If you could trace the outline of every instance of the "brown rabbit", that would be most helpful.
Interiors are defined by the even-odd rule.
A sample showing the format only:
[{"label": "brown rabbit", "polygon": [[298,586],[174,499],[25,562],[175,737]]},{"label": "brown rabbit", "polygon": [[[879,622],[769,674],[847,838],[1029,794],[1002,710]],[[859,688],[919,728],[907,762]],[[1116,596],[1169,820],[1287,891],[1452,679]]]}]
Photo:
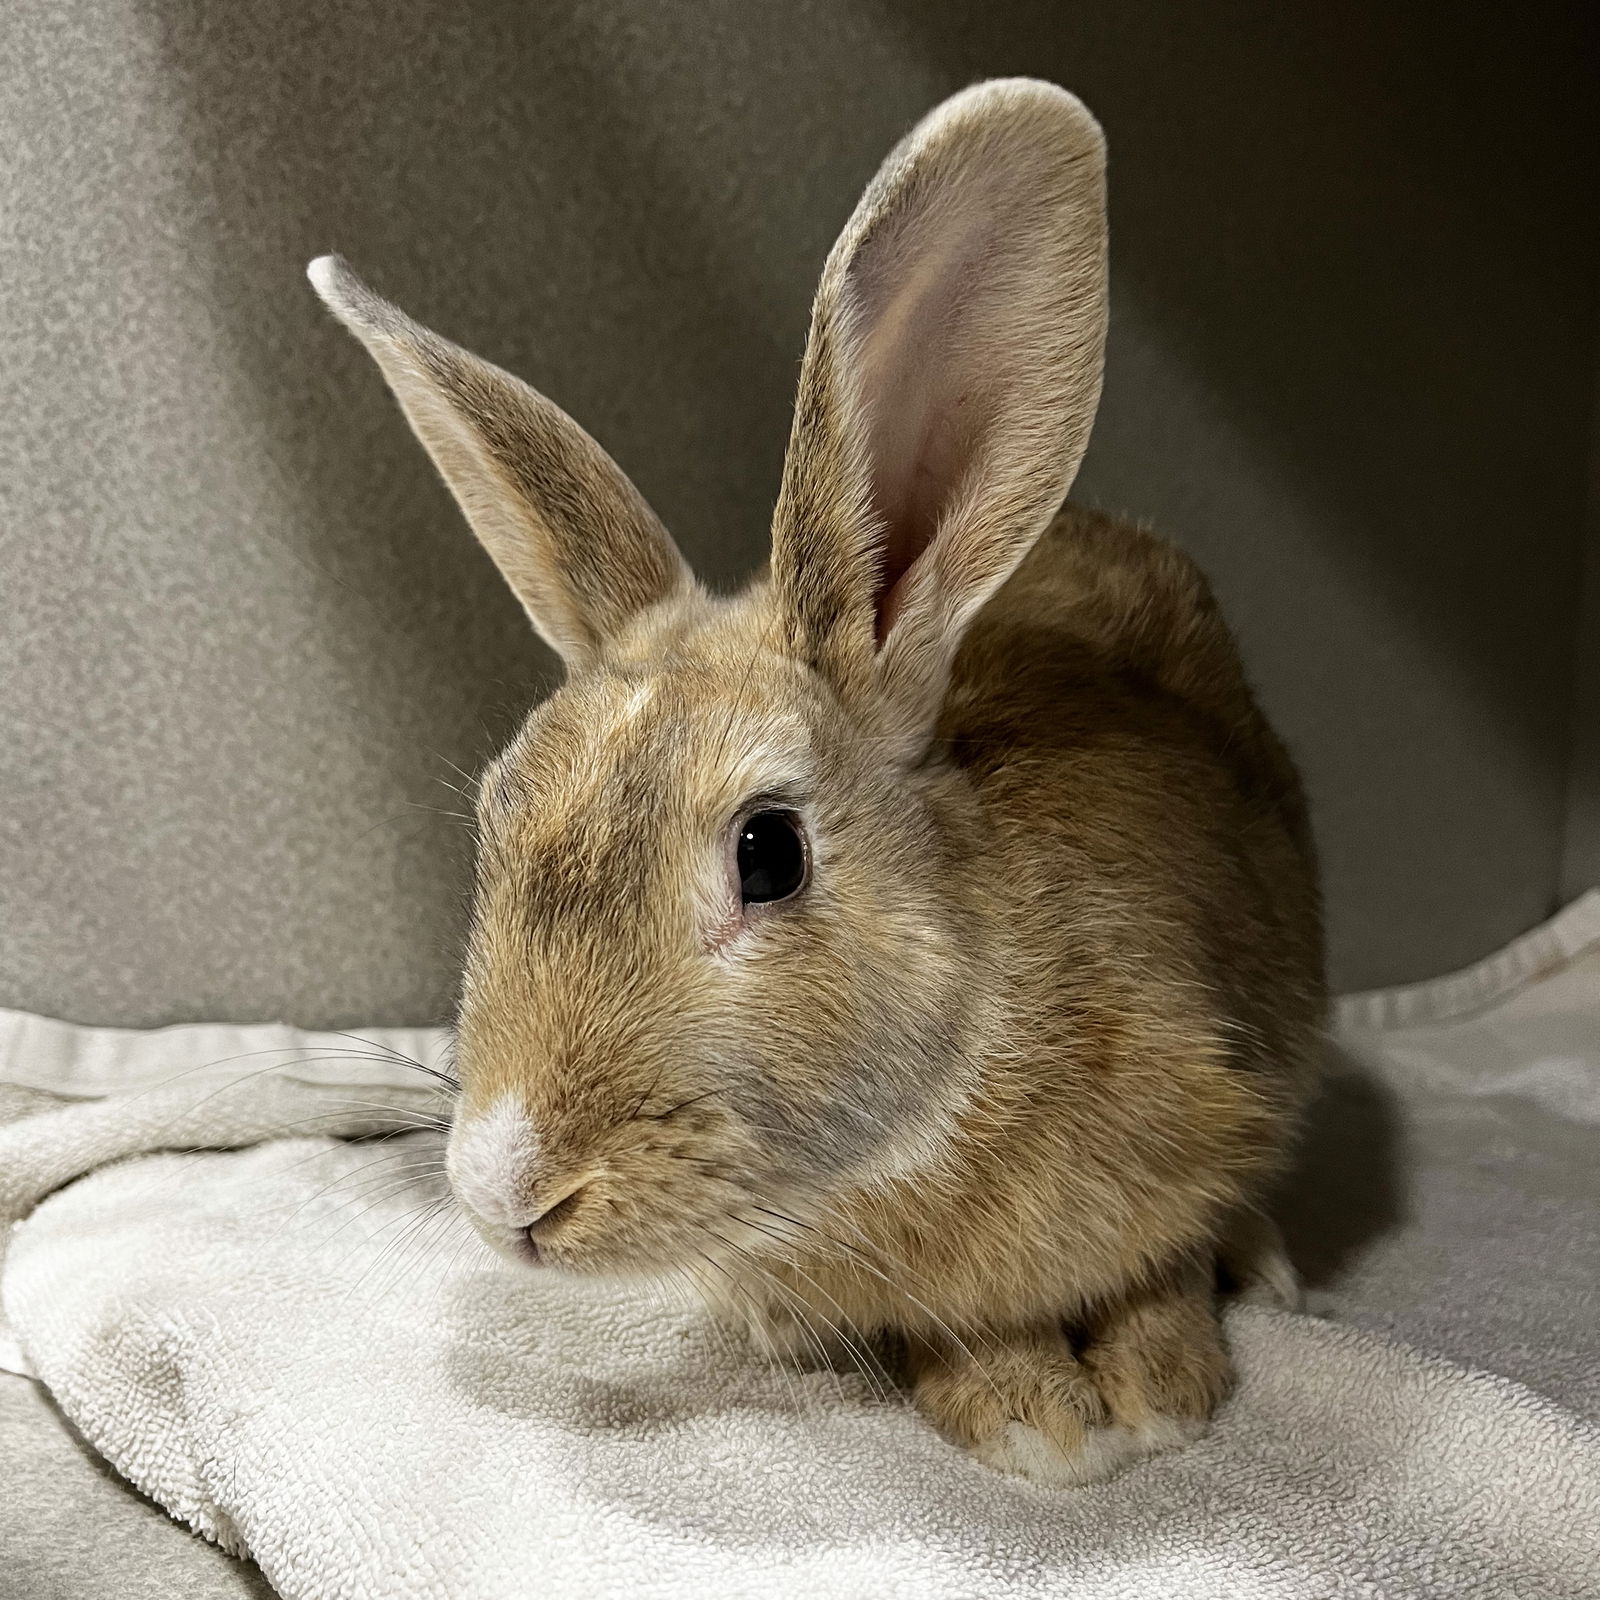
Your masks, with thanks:
[{"label": "brown rabbit", "polygon": [[313,283],[376,358],[452,491],[569,676],[481,778],[478,886],[457,1031],[461,1096],[448,1156],[453,1188],[483,1233],[516,1259],[579,1272],[679,1277],[789,1355],[867,1339],[894,1357],[929,1420],[992,1465],[1054,1483],[1084,1482],[1199,1432],[1229,1381],[1216,1307],[1218,1272],[1282,1287],[1286,1271],[1253,1205],[1281,1161],[1323,1007],[1318,898],[1305,808],[1293,766],[1255,705],[1205,580],[1182,554],[1139,529],[1063,505],[1098,400],[1106,310],[1103,136],[1080,102],[1057,87],[1019,79],[981,84],[940,106],[890,155],[829,258],[818,294],[774,528],[770,571],[733,599],[705,594],[640,496],[602,449],[544,397],[406,319],[331,257],[312,264]]}]

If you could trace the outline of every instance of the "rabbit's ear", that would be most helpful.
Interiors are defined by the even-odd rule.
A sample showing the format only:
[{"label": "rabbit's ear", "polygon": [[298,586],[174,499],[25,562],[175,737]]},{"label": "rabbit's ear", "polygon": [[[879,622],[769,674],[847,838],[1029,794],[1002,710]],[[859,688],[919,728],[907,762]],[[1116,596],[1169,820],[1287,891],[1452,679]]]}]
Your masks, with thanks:
[{"label": "rabbit's ear", "polygon": [[642,609],[690,588],[694,580],[672,540],[631,482],[600,446],[563,411],[520,380],[430,332],[373,292],[335,255],[313,261],[307,272],[319,295],[373,356],[463,512],[541,634],[574,670],[593,663],[613,635]]},{"label": "rabbit's ear", "polygon": [[938,106],[888,157],[829,256],[816,300],[774,530],[772,573],[796,646],[851,701],[871,700],[907,733],[908,755],[918,753],[931,733],[956,649],[971,618],[1013,572],[1061,504],[1085,450],[1100,391],[1107,300],[1103,137],[1091,114],[1067,91],[1030,79],[978,84]]}]

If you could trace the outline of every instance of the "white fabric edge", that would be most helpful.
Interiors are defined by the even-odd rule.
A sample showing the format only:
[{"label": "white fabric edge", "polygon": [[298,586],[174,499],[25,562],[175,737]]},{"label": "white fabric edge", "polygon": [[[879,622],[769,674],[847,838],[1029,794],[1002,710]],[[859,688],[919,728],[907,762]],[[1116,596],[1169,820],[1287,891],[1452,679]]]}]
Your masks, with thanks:
[{"label": "white fabric edge", "polygon": [[421,1028],[369,1028],[359,1033],[315,1032],[281,1024],[187,1023],[153,1030],[82,1025],[21,1011],[0,1009],[0,1082],[74,1098],[94,1098],[124,1091],[148,1089],[184,1076],[197,1082],[234,1080],[272,1071],[304,1083],[337,1085],[423,1086],[432,1080],[398,1060],[371,1059],[391,1051],[436,1068],[448,1047],[446,1030]]},{"label": "white fabric edge", "polygon": [[1443,1023],[1484,1010],[1534,981],[1562,967],[1600,943],[1600,889],[1588,891],[1550,919],[1469,968],[1413,984],[1353,993],[1335,1000],[1329,1021],[1333,1032],[1378,1032]]}]

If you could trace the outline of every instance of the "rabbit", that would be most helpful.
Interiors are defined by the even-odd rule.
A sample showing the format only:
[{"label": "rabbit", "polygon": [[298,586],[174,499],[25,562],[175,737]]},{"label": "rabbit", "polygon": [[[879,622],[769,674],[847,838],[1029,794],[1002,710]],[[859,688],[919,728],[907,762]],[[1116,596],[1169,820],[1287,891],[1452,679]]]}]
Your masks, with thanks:
[{"label": "rabbit", "polygon": [[828,258],[816,297],[765,570],[731,598],[704,591],[639,493],[592,437],[527,385],[412,322],[330,256],[308,270],[326,305],[367,346],[470,523],[567,674],[478,782],[476,882],[455,1033],[460,1090],[446,1157],[453,1191],[485,1239],[529,1269],[678,1281],[785,1360],[878,1351],[929,1422],[989,1466],[1054,1486],[1088,1483],[1201,1434],[1231,1379],[1218,1313],[1219,1279],[1282,1298],[1293,1282],[1260,1206],[1290,1144],[1324,1005],[1317,874],[1303,793],[1291,760],[1258,709],[1207,581],[1180,551],[1139,527],[1064,503],[1098,406],[1107,313],[1104,137],[1084,105],[1061,87],[1023,79],[982,82],[939,105],[889,155]]}]

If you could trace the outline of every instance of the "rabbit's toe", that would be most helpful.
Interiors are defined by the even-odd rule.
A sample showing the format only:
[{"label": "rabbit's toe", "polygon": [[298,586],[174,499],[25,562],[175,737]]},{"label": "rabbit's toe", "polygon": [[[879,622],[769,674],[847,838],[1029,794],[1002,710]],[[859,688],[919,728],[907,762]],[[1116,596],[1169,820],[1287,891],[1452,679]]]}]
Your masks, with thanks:
[{"label": "rabbit's toe", "polygon": [[1201,1436],[1231,1377],[1209,1282],[1187,1269],[1098,1309],[1072,1340],[1061,1326],[1004,1330],[952,1345],[924,1343],[911,1348],[913,1393],[920,1408],[943,1433],[992,1467],[1047,1484],[1069,1486],[1104,1480],[1142,1458],[1186,1445]]},{"label": "rabbit's toe", "polygon": [[1207,1427],[1200,1419],[1159,1418],[1138,1427],[1115,1425],[1089,1428],[1082,1433],[1074,1448],[1066,1449],[1049,1436],[1024,1423],[1012,1422],[997,1434],[973,1448],[974,1457],[991,1467],[1047,1486],[1074,1487],[1109,1479],[1139,1460],[1192,1443]]}]

